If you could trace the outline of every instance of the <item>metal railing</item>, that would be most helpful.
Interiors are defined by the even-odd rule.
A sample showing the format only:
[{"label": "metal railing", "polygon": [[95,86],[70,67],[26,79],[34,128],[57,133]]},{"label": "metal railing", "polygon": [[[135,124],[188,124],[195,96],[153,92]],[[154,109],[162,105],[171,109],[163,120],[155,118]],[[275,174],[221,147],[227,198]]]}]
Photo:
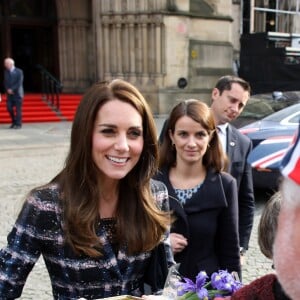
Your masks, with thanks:
[{"label": "metal railing", "polygon": [[42,80],[42,97],[54,110],[59,111],[60,109],[60,95],[63,86],[61,82],[56,78],[45,68],[43,66],[38,64],[39,65],[36,65],[37,69],[41,72]]}]

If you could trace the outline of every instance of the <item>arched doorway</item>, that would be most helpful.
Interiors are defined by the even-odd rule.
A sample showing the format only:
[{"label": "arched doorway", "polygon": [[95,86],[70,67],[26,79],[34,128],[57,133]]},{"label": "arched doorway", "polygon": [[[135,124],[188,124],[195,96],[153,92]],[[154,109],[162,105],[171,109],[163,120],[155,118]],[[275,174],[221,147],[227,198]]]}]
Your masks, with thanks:
[{"label": "arched doorway", "polygon": [[[24,72],[24,87],[26,92],[41,92],[41,77],[36,65],[41,65],[56,77],[59,77],[57,37],[57,24],[55,0],[39,1],[41,0],[0,0],[0,53],[2,60],[6,57],[11,57],[15,60],[16,66],[20,67]],[[0,75],[3,83],[3,74]]]}]

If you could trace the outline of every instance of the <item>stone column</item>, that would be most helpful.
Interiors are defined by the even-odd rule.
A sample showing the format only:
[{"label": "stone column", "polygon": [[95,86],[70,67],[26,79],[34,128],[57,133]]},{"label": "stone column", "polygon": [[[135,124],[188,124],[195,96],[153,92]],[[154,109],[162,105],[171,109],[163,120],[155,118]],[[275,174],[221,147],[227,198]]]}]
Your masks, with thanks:
[{"label": "stone column", "polygon": [[136,28],[138,27],[134,24],[134,20],[133,16],[131,16],[128,18],[129,22],[129,50],[128,48],[129,56],[129,78],[130,82],[135,83],[136,79],[136,69],[135,67],[136,63],[136,59],[135,40],[135,36],[137,33]]},{"label": "stone column", "polygon": [[122,48],[126,50],[124,52],[123,50],[121,54],[122,56],[122,61],[123,71],[123,75],[126,80],[128,80],[129,76],[130,68],[130,48],[129,31],[129,27],[128,18],[126,18],[124,23],[123,24],[123,31],[121,35],[121,40]]},{"label": "stone column", "polygon": [[136,63],[136,72],[139,83],[143,82],[142,81],[142,75],[143,69],[142,60],[143,56],[142,47],[142,23],[140,18],[139,16],[139,21],[138,23],[136,32],[137,38]]},{"label": "stone column", "polygon": [[142,25],[141,23],[142,29],[142,84],[146,84],[147,83],[149,79],[148,58],[149,53],[148,52],[148,31],[146,19],[148,17],[144,16],[143,21]]},{"label": "stone column", "polygon": [[162,24],[161,19],[158,15],[155,20],[155,55],[156,59],[155,70],[155,84],[159,86],[162,86],[163,83],[162,78],[163,74],[162,69],[162,64],[163,60],[162,55],[162,46],[163,48],[162,41]]},{"label": "stone column", "polygon": [[[122,32],[122,27],[123,27],[119,19],[118,18],[115,30],[115,35],[116,53],[116,76],[123,79],[124,78],[122,62],[122,51],[124,50],[123,47],[121,40]],[[126,51],[125,49],[124,53]]]},{"label": "stone column", "polygon": [[101,42],[102,46],[103,45],[102,49],[104,53],[103,52],[104,70],[104,79],[109,81],[112,79],[112,75],[111,73],[112,69],[111,62],[111,57],[110,53],[111,49],[111,39],[112,37],[110,35],[110,25],[107,17],[103,17],[102,25],[103,33],[103,39]]}]

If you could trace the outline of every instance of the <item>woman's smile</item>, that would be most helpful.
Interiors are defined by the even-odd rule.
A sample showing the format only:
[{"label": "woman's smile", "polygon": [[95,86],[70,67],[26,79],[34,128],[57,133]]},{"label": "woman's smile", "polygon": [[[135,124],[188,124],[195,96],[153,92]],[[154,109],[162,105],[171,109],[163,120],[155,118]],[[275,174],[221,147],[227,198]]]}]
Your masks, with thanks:
[{"label": "woman's smile", "polygon": [[120,157],[110,156],[106,156],[108,159],[109,160],[115,163],[119,164],[123,164],[127,162],[130,158],[128,157]]}]

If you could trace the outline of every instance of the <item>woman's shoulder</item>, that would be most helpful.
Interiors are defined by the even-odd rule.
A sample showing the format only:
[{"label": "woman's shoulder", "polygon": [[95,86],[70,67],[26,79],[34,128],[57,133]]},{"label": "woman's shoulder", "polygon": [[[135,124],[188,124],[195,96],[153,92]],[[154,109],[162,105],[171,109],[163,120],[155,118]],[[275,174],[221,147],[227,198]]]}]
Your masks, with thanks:
[{"label": "woman's shoulder", "polygon": [[59,197],[60,194],[58,186],[53,184],[43,186],[34,188],[27,196],[18,217],[17,222],[20,226],[28,228],[28,227],[33,228],[38,232],[42,232],[46,228],[51,228],[54,219],[56,223],[60,218],[62,211],[60,204]]},{"label": "woman's shoulder", "polygon": [[212,168],[209,168],[207,174],[207,179],[210,180],[215,181],[217,177],[218,178],[221,179],[222,183],[224,184],[228,184],[236,181],[234,177],[229,173],[224,171],[219,172]]},{"label": "woman's shoulder", "polygon": [[235,182],[236,180],[230,173],[223,171],[219,173],[222,180],[224,182],[228,183]]},{"label": "woman's shoulder", "polygon": [[34,197],[40,200],[41,201],[47,202],[48,201],[53,201],[58,200],[61,194],[61,192],[58,184],[54,183],[50,183],[45,185],[37,187],[31,190],[29,194],[29,197]]},{"label": "woman's shoulder", "polygon": [[31,190],[27,196],[24,204],[25,206],[34,208],[37,212],[39,210],[42,211],[56,211],[56,212],[60,211],[61,197],[61,192],[59,186],[56,184],[50,183],[52,184],[48,184],[41,186],[37,187]]}]

